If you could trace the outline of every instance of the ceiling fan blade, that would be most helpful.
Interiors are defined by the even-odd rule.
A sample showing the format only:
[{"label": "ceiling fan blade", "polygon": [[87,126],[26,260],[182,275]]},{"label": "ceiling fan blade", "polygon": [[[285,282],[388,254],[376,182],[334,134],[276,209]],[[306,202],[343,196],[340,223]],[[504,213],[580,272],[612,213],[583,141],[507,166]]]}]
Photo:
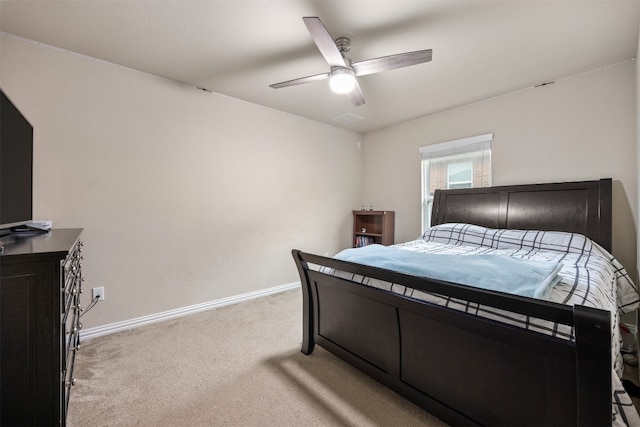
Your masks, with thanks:
[{"label": "ceiling fan blade", "polygon": [[362,91],[356,79],[354,88],[347,94],[355,107],[365,104],[364,96]]},{"label": "ceiling fan blade", "polygon": [[270,87],[275,89],[280,88],[297,85],[307,83],[324,80],[328,79],[330,75],[329,73],[325,73],[321,74],[294,79],[270,85]]},{"label": "ceiling fan blade", "polygon": [[356,76],[360,76],[377,73],[384,71],[415,65],[426,62],[431,61],[432,57],[432,49],[423,50],[403,53],[376,58],[362,61],[351,64]]},{"label": "ceiling fan blade", "polygon": [[332,67],[346,67],[345,61],[331,36],[324,25],[318,17],[303,17],[303,20],[309,31],[313,40],[328,64]]}]

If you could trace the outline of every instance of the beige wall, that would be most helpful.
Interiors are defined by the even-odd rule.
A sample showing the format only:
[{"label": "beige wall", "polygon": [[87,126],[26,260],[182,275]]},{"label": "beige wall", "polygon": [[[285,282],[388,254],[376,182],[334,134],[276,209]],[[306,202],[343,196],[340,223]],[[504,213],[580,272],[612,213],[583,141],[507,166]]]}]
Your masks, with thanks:
[{"label": "beige wall", "polygon": [[[494,185],[613,177],[614,181],[614,252],[632,272],[636,267],[636,222],[638,199],[635,61],[431,116],[361,136],[357,134],[216,94],[211,94],[117,66],[0,35],[0,84],[35,126],[35,218],[52,219],[57,227],[84,227],[86,288],[105,286],[107,299],[82,320],[86,327],[98,326],[297,281],[297,276],[289,252],[294,247],[313,252],[332,254],[350,245],[351,210],[363,204],[396,211],[396,242],[413,239],[420,234],[420,158],[418,146],[493,132],[493,181]],[[363,139],[363,150],[357,148],[357,140]]]},{"label": "beige wall", "polygon": [[364,167],[364,199],[378,208],[396,211],[396,242],[414,239],[420,234],[420,146],[487,133],[495,133],[492,145],[493,184],[498,185],[595,179],[609,176],[614,179],[613,252],[630,271],[636,272],[636,219],[638,208],[638,191],[636,143],[636,120],[635,61],[561,80],[548,86],[522,91],[409,122],[365,135],[363,141]]},{"label": "beige wall", "polygon": [[52,219],[56,227],[84,227],[85,249],[85,307],[93,286],[105,286],[106,299],[82,319],[86,328],[103,325],[298,281],[297,273],[289,251],[293,248],[332,254],[350,244],[351,210],[361,204],[361,151],[357,146],[360,135],[216,94],[212,94],[110,64],[6,36],[0,36],[0,84],[34,126],[35,219]]}]

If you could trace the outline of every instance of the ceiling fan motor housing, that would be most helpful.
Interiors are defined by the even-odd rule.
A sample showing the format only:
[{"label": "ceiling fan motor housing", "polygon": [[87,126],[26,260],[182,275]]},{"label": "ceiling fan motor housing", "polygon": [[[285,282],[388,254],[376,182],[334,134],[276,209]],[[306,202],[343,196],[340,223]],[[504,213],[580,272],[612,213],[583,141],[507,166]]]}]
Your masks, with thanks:
[{"label": "ceiling fan motor housing", "polygon": [[350,39],[346,37],[338,37],[340,38],[336,38],[334,42],[335,42],[336,46],[342,55],[343,55],[350,51],[351,43]]}]

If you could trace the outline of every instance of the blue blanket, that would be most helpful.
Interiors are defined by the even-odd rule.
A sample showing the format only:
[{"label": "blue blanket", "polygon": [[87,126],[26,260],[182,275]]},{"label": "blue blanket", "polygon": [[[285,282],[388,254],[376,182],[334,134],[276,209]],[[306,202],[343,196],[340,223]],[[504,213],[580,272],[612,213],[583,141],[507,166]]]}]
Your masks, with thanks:
[{"label": "blue blanket", "polygon": [[376,244],[359,248],[347,249],[337,254],[335,258],[356,263],[392,270],[416,276],[420,276],[512,294],[543,299],[547,299],[553,287],[561,278],[558,274],[562,267],[561,262],[527,260],[501,255],[454,255],[422,253],[391,248]]}]

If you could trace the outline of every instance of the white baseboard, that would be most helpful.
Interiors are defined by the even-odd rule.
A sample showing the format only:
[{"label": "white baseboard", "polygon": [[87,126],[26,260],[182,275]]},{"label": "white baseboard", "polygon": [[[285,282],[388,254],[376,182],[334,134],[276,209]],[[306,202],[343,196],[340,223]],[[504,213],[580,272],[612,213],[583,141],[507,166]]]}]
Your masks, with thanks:
[{"label": "white baseboard", "polygon": [[80,336],[81,340],[85,340],[113,333],[175,318],[229,305],[247,301],[260,297],[266,296],[296,288],[301,286],[300,281],[256,291],[189,306],[145,316],[101,326],[87,329],[81,331]]}]

